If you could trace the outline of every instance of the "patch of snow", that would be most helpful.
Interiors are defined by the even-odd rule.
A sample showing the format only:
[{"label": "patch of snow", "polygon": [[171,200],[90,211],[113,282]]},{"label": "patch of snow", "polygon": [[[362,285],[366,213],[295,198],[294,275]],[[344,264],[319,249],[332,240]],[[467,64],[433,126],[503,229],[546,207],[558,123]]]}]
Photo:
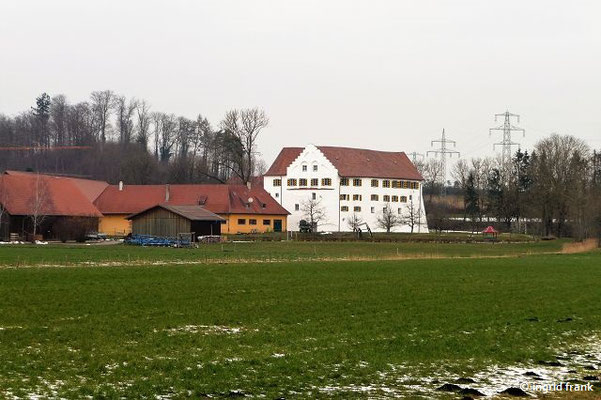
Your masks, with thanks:
[{"label": "patch of snow", "polygon": [[213,325],[185,325],[179,327],[167,329],[163,330],[172,335],[185,333],[194,334],[202,334],[206,335],[217,334],[233,335],[241,333],[244,329],[240,327],[233,327]]},{"label": "patch of snow", "polygon": [[21,326],[0,326],[0,331],[6,330],[17,329],[23,329],[23,327]]}]

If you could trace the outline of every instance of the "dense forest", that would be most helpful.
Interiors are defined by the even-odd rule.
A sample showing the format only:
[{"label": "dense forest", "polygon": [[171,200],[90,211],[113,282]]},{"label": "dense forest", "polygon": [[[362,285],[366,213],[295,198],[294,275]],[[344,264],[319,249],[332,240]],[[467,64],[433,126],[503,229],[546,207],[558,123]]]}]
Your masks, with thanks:
[{"label": "dense forest", "polygon": [[0,114],[0,170],[15,169],[74,175],[116,183],[120,180],[133,184],[226,182],[232,176],[246,182],[254,175],[263,172],[264,164],[257,156],[256,141],[260,132],[269,122],[265,112],[257,108],[227,111],[215,127],[200,114],[194,119],[153,110],[145,100],[128,99],[109,90],[92,92],[88,100],[73,104],[63,95],[50,96],[44,93],[37,98],[31,108],[13,117]]}]

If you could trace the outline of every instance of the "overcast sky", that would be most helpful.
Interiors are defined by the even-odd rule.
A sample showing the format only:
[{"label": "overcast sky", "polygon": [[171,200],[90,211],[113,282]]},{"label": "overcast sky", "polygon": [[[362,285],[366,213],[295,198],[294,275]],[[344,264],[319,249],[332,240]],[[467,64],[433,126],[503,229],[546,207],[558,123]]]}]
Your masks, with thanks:
[{"label": "overcast sky", "polygon": [[492,155],[492,144],[501,137],[488,138],[488,128],[495,126],[494,115],[507,109],[522,116],[521,126],[526,129],[526,138],[516,137],[526,148],[550,132],[569,133],[585,139],[594,147],[601,148],[601,1],[542,1],[467,1],[352,1],[348,0],[292,1],[166,1],[133,0],[125,1],[54,1],[0,0],[0,113],[11,115],[30,107],[39,93],[65,94],[71,102],[86,100],[91,91],[105,89],[148,100],[154,109],[194,118],[200,112],[216,125],[227,109],[259,106],[270,116],[270,127],[261,134],[260,149],[268,165],[283,146],[333,145],[413,152],[429,151],[430,142],[445,128],[464,156]]}]

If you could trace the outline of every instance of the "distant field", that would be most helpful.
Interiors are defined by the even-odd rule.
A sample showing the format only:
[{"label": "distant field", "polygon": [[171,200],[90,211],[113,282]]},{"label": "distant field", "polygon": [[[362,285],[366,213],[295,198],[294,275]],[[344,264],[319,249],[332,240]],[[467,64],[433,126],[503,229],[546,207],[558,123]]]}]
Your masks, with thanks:
[{"label": "distant field", "polygon": [[0,245],[0,265],[8,265],[15,266],[47,264],[70,265],[85,263],[96,265],[109,262],[115,263],[144,264],[151,262],[188,263],[207,262],[292,261],[338,259],[371,259],[417,257],[460,257],[483,256],[504,256],[539,253],[558,252],[565,241],[553,241],[506,243],[424,243],[402,242],[398,243],[348,242],[300,242],[294,241],[280,242],[231,243],[204,245],[197,249],[155,248],[121,245]]},{"label": "distant field", "polygon": [[[574,380],[599,373],[586,367],[601,367],[601,251],[569,255],[536,255],[511,258],[477,258],[371,261],[297,262],[94,268],[2,268],[0,276],[0,397],[131,398],[190,398],[247,396],[268,398],[418,398],[462,398],[458,395],[433,390],[462,376],[476,380],[459,386],[493,394],[522,378],[521,371],[532,370],[547,378],[553,373],[567,374]],[[59,260],[67,253],[70,257],[120,259],[129,251],[130,257],[170,258],[173,253],[190,260],[210,250],[141,249],[86,247],[84,257],[71,248],[28,248],[28,260]],[[400,248],[418,253],[468,255],[477,253],[504,254],[520,248],[491,245],[477,248]],[[316,246],[319,255],[357,255],[396,254],[395,247],[372,247],[364,243],[338,249]],[[280,257],[311,257],[312,244],[281,250]],[[254,253],[251,248],[239,243],[235,251],[259,257],[270,256],[271,244]],[[0,248],[4,262],[14,262],[13,248]],[[557,249],[555,244],[541,243],[532,248],[542,251]],[[542,366],[538,361],[557,362],[557,355],[562,367]],[[210,254],[219,256],[219,245]]]}]

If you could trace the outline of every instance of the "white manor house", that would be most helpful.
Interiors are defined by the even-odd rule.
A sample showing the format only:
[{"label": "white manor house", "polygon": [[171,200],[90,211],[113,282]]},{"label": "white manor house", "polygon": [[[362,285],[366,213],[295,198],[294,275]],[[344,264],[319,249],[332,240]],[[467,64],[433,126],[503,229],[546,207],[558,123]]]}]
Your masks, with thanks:
[{"label": "white manor house", "polygon": [[404,152],[391,152],[341,147],[317,146],[311,144],[304,147],[287,147],[283,149],[264,176],[264,189],[269,193],[286,209],[291,213],[288,219],[288,230],[299,231],[299,222],[303,219],[307,220],[303,205],[307,205],[312,200],[318,202],[326,217],[318,225],[319,231],[352,231],[351,219],[358,220],[367,223],[373,232],[387,231],[378,224],[378,217],[382,216],[384,208],[388,206],[403,222],[391,230],[397,232],[411,232],[411,220],[413,224],[413,232],[428,232],[422,192],[423,178]]}]

